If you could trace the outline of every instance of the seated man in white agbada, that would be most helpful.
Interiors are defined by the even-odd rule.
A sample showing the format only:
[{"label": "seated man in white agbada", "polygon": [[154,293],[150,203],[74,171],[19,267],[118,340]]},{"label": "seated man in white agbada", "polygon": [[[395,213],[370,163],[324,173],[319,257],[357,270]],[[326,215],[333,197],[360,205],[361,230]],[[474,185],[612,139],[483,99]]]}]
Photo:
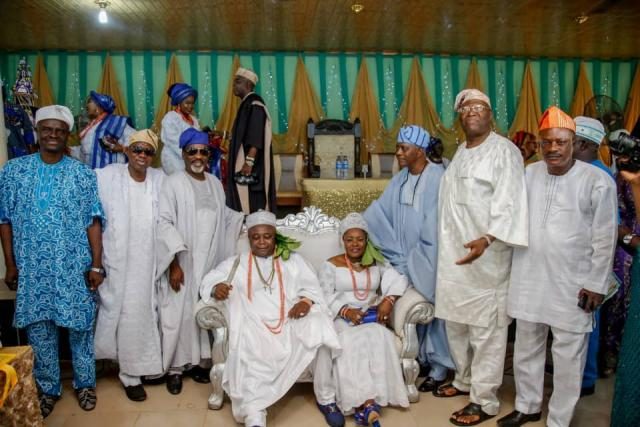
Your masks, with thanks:
[{"label": "seated man in white agbada", "polygon": [[326,261],[320,271],[320,283],[334,319],[334,324],[339,336],[342,352],[332,360],[328,351],[320,349],[314,371],[314,380],[319,408],[330,426],[343,425],[337,423],[336,411],[331,409],[337,404],[343,411],[354,414],[357,426],[379,425],[380,407],[390,405],[408,407],[409,401],[395,344],[395,333],[385,326],[389,321],[395,300],[403,295],[408,286],[407,278],[394,269],[368,240],[368,226],[364,218],[359,213],[351,213],[341,222],[340,231],[345,252]]},{"label": "seated man in white agbada", "polygon": [[249,251],[228,259],[206,275],[202,281],[201,296],[205,303],[212,299],[225,302],[229,315],[229,352],[221,384],[231,400],[233,416],[240,423],[244,422],[245,426],[266,426],[266,410],[286,393],[315,358],[319,348],[326,346],[332,351],[339,350],[338,339],[329,316],[316,275],[303,258],[292,251],[294,242],[276,233],[276,219],[274,213],[259,211],[248,216],[246,222],[250,246]]}]

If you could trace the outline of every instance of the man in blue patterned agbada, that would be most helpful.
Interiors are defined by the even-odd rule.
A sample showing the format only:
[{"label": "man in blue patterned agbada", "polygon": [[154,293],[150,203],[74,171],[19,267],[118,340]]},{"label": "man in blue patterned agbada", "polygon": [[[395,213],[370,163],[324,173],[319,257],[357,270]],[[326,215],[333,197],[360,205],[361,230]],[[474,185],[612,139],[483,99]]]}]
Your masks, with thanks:
[{"label": "man in blue patterned agbada", "polygon": [[93,330],[96,311],[96,289],[103,282],[101,225],[103,214],[97,191],[96,176],[89,167],[65,155],[65,145],[73,124],[73,116],[67,107],[55,105],[39,109],[36,114],[37,133],[40,149],[38,153],[11,160],[0,171],[0,235],[7,269],[5,279],[8,286],[17,291],[14,324],[16,328],[24,328],[35,355],[34,374],[40,394],[40,407],[44,417],[50,414],[62,391],[58,355],[58,328],[68,328],[74,373],[73,384],[81,409],[92,410],[96,406]]}]

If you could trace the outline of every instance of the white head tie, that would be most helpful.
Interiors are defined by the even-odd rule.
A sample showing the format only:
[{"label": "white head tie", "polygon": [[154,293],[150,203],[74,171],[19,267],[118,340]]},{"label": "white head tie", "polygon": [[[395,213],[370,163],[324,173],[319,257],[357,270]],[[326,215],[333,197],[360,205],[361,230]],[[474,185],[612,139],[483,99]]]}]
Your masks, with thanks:
[{"label": "white head tie", "polygon": [[354,212],[355,213],[350,213],[341,221],[340,226],[340,235],[342,236],[350,229],[357,228],[362,230],[368,233],[368,226],[366,221],[362,215]]}]

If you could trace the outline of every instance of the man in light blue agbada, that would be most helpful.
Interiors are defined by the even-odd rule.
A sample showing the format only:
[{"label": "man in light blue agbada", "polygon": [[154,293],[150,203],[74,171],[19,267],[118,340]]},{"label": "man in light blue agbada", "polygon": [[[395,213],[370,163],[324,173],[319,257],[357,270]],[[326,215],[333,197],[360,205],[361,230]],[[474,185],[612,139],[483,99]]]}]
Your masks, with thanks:
[{"label": "man in light blue agbada", "polygon": [[[438,200],[440,181],[444,173],[444,165],[430,162],[427,157],[427,151],[431,140],[428,132],[416,125],[402,127],[398,135],[396,154],[401,170],[392,179],[379,199],[373,202],[363,215],[370,226],[370,236],[372,240],[396,269],[408,277],[413,286],[428,300],[433,303],[435,299],[435,291],[437,258]],[[426,392],[434,390],[446,380],[448,368],[453,370],[454,366],[449,354],[444,322],[435,318],[429,325],[421,326],[419,331],[420,345],[419,361],[422,366],[428,366],[430,370],[426,379],[419,387],[420,391]]]},{"label": "man in light blue agbada", "polygon": [[14,324],[16,328],[24,328],[35,355],[34,374],[40,394],[40,409],[45,418],[51,412],[62,391],[58,355],[58,328],[68,328],[73,364],[73,384],[81,409],[92,410],[96,404],[95,384],[96,380],[93,332],[96,310],[96,289],[103,282],[101,223],[104,214],[98,197],[96,177],[91,168],[65,155],[65,145],[73,124],[73,116],[67,107],[55,105],[40,108],[35,115],[40,152],[11,160],[0,171],[0,235],[7,269],[5,279],[8,286],[17,291]]}]

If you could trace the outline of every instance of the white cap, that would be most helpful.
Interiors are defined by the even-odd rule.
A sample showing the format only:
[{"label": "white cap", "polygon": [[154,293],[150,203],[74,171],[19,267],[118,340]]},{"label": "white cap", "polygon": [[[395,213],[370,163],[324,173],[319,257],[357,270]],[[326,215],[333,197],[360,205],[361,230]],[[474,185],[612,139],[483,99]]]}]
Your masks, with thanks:
[{"label": "white cap", "polygon": [[491,105],[489,97],[478,89],[464,89],[456,96],[454,104],[454,110],[458,110],[466,101],[475,100],[481,101],[487,104],[491,109]]},{"label": "white cap", "polygon": [[260,210],[247,216],[245,222],[247,229],[251,228],[258,225],[268,225],[276,227],[276,216],[271,212],[263,210]]},{"label": "white cap", "polygon": [[42,107],[36,110],[35,121],[36,126],[40,121],[45,120],[53,119],[61,121],[68,124],[69,131],[73,131],[74,119],[73,115],[68,107],[60,105],[51,105],[49,106]]},{"label": "white cap", "polygon": [[598,120],[593,118],[582,116],[578,116],[574,119],[576,127],[576,136],[590,141],[600,145],[604,138],[606,134],[603,124]]},{"label": "white cap", "polygon": [[257,84],[258,80],[258,76],[252,71],[248,69],[240,67],[236,72],[235,76],[240,76],[250,81],[255,85]]}]

